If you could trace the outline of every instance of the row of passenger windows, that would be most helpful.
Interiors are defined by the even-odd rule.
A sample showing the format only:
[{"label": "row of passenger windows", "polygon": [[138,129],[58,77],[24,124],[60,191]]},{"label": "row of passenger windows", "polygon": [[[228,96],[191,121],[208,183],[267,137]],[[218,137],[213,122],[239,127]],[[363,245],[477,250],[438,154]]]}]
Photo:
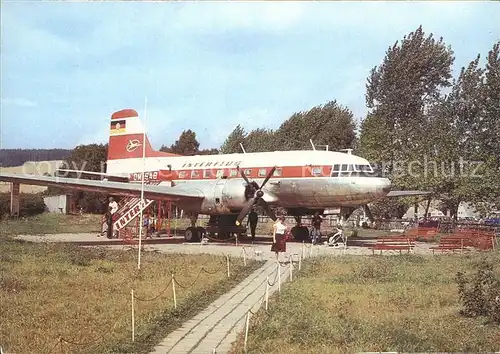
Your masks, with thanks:
[{"label": "row of passenger windows", "polygon": [[[220,178],[224,177],[224,170],[215,170],[207,169],[203,171],[203,178],[209,178],[214,177],[214,171],[216,178]],[[263,168],[258,170],[258,177],[266,177],[269,169]],[[199,178],[201,175],[200,171],[192,170],[190,174],[191,178]],[[274,171],[273,176],[278,177],[282,175],[282,171],[281,168],[278,168]],[[181,178],[185,178],[189,175],[187,171],[180,171],[178,175],[180,179]],[[230,172],[229,177],[235,177],[239,175],[238,170],[232,169]],[[252,169],[245,169],[244,172],[246,176],[250,176],[252,173]]]},{"label": "row of passenger windows", "polygon": [[379,173],[375,170],[369,165],[351,164],[337,164],[333,166],[331,176],[334,177],[379,177]]}]

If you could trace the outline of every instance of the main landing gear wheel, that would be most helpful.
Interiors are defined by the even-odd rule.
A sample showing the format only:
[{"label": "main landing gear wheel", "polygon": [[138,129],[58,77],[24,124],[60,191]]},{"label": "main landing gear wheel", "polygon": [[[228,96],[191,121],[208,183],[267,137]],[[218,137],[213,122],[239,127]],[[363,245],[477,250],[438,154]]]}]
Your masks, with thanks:
[{"label": "main landing gear wheel", "polygon": [[195,242],[199,241],[200,232],[199,232],[198,228],[194,227],[189,227],[185,230],[184,237],[186,242]]}]

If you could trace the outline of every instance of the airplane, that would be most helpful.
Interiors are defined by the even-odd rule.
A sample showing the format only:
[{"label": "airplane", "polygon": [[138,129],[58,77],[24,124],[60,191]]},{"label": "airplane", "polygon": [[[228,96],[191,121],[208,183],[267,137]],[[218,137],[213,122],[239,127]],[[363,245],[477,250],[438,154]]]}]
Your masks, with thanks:
[{"label": "airplane", "polygon": [[104,193],[114,195],[139,198],[142,194],[146,199],[171,201],[191,217],[191,226],[186,229],[184,236],[186,241],[196,241],[203,237],[204,228],[196,227],[196,220],[199,214],[210,216],[210,222],[220,227],[240,225],[247,214],[255,207],[261,207],[272,220],[278,219],[270,206],[277,206],[285,209],[287,214],[295,217],[297,224],[291,231],[295,238],[305,238],[309,230],[301,224],[301,217],[323,211],[328,208],[340,208],[342,221],[346,220],[356,208],[363,207],[372,220],[367,204],[384,197],[409,196],[429,194],[421,191],[391,191],[391,181],[383,176],[365,159],[348,152],[308,150],[185,156],[153,150],[137,111],[133,109],[123,109],[112,114],[111,119],[106,172],[97,172],[66,170],[59,171],[101,176],[102,180],[96,180],[55,176],[39,176],[0,172],[0,181],[47,186]]}]

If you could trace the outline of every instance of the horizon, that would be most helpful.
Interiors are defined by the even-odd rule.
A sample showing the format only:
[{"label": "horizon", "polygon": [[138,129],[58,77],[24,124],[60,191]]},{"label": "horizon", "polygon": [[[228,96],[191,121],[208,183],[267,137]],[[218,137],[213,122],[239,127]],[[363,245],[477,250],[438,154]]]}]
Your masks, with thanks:
[{"label": "horizon", "polygon": [[[4,1],[2,6],[1,99],[0,149],[71,149],[80,144],[104,144],[108,143],[109,121],[112,113],[125,108],[135,109],[146,126],[153,149],[174,143],[184,129],[195,131],[201,149],[218,148],[238,123],[248,132],[256,128],[276,129],[294,113],[304,111],[333,100],[352,111],[357,123],[366,115],[365,86],[369,71],[382,63],[387,48],[422,25],[424,32],[444,39],[454,52],[453,77],[480,53],[482,65],[487,53],[500,38],[500,25],[493,15],[499,4],[494,2],[386,2],[198,3],[24,3]],[[148,110],[144,116],[146,96]]]}]

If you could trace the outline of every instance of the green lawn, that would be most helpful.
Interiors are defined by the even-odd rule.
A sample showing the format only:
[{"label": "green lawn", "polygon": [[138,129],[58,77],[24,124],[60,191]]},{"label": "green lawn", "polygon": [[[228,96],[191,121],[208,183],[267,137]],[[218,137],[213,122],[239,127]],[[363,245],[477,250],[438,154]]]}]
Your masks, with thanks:
[{"label": "green lawn", "polygon": [[[245,267],[241,259],[231,259],[231,279],[227,278],[226,258],[220,256],[208,255],[162,254],[154,252],[142,252],[141,271],[137,271],[137,250],[125,251],[113,251],[101,248],[79,248],[75,246],[49,243],[33,243],[14,240],[4,235],[0,240],[0,343],[4,351],[10,353],[147,353],[165,336],[242,280],[262,263],[250,260]],[[135,291],[135,296],[145,301],[135,300],[135,343],[131,339],[131,288]],[[174,310],[172,287],[170,283],[172,271],[180,284],[189,288],[176,287],[178,309]],[[77,344],[64,343],[62,349],[57,343],[59,336]],[[200,272],[202,267],[215,274]]]},{"label": "green lawn", "polygon": [[[409,352],[494,352],[500,350],[500,325],[488,324],[485,318],[465,318],[458,313],[462,308],[459,300],[455,278],[457,271],[473,273],[482,258],[487,259],[497,266],[495,272],[499,274],[500,252],[492,252],[483,254],[430,256],[345,256],[309,260],[303,263],[303,268],[293,282],[284,284],[281,294],[271,297],[268,311],[260,310],[251,320],[248,344],[248,353],[344,353],[390,351]],[[234,353],[243,353],[243,335],[234,346]]]}]

